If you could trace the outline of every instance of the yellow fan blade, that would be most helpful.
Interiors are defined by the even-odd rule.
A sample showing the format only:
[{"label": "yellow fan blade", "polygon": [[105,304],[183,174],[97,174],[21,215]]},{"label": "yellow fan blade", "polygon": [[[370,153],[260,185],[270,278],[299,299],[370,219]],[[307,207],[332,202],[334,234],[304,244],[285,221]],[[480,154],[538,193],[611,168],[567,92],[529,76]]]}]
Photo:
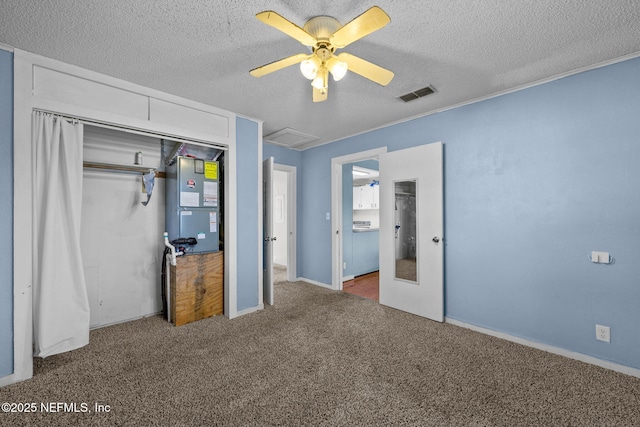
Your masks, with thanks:
[{"label": "yellow fan blade", "polygon": [[360,75],[385,87],[394,77],[394,73],[386,69],[348,53],[344,52],[336,56],[342,61],[347,62],[348,70]]},{"label": "yellow fan blade", "polygon": [[320,89],[313,87],[313,102],[321,102],[326,100],[327,98],[328,92],[328,88]]},{"label": "yellow fan blade", "polygon": [[254,69],[250,71],[250,74],[255,77],[261,77],[265,75],[281,69],[301,62],[309,56],[306,54],[298,54],[279,60],[278,60]]},{"label": "yellow fan blade", "polygon": [[390,18],[379,6],[374,6],[369,9],[336,31],[330,38],[330,43],[337,48],[342,48],[358,40],[375,31],[380,29],[390,22]]},{"label": "yellow fan blade", "polygon": [[256,18],[265,23],[297,40],[305,46],[314,46],[316,43],[316,39],[305,30],[273,11],[264,11],[256,15]]}]

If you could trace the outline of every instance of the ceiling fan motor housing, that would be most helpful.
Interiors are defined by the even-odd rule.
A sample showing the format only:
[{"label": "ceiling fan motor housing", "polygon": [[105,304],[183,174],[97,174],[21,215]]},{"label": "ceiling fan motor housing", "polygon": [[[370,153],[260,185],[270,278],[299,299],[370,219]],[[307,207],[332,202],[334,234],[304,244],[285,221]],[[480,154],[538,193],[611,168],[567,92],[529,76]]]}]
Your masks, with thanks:
[{"label": "ceiling fan motor housing", "polygon": [[318,43],[312,48],[316,49],[323,45],[329,46],[332,53],[334,49],[329,41],[331,36],[342,26],[336,19],[328,16],[317,16],[308,20],[302,28],[317,39]]},{"label": "ceiling fan motor housing", "polygon": [[301,70],[304,76],[312,81],[312,85],[325,96],[328,82],[327,60],[333,56],[335,49],[330,42],[330,38],[342,25],[334,18],[327,16],[317,16],[308,20],[302,28],[316,39],[315,45],[310,47],[313,53],[306,61],[301,62]]}]

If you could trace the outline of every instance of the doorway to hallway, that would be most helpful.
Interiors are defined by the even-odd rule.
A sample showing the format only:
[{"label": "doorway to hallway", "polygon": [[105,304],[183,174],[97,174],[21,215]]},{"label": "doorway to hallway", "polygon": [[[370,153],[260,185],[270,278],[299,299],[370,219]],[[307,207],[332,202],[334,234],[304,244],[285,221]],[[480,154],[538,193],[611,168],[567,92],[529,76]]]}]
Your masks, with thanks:
[{"label": "doorway to hallway", "polygon": [[[331,191],[332,197],[332,288],[336,290],[343,290],[343,284],[355,277],[349,275],[368,273],[376,269],[371,269],[362,271],[344,272],[349,269],[353,259],[345,259],[344,245],[346,240],[348,245],[349,240],[353,238],[353,203],[344,203],[343,194],[353,195],[352,182],[343,182],[344,171],[343,166],[354,163],[378,158],[380,154],[386,152],[386,147],[385,147],[333,158],[332,163]],[[373,246],[364,241],[363,237],[370,237],[375,234],[369,232],[359,233],[363,244],[367,247]],[[343,220],[347,217],[347,223]]]},{"label": "doorway to hallway", "polygon": [[272,217],[274,234],[277,239],[274,243],[274,265],[284,267],[274,270],[274,281],[295,281],[297,277],[297,231],[297,167],[274,163],[273,213]]}]

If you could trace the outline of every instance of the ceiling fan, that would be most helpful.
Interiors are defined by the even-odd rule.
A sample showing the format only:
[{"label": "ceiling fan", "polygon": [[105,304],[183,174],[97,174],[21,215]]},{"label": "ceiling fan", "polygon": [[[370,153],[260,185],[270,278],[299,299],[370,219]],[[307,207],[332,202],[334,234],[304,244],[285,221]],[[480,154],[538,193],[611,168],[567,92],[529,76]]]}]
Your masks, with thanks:
[{"label": "ceiling fan", "polygon": [[390,71],[358,57],[345,52],[335,55],[336,49],[341,49],[354,42],[383,27],[390,22],[390,18],[381,8],[374,6],[343,26],[334,18],[327,16],[317,16],[308,20],[302,28],[273,11],[266,11],[256,14],[257,19],[283,32],[311,49],[311,54],[300,53],[262,66],[251,70],[250,74],[255,77],[259,77],[295,64],[299,63],[302,74],[308,79],[312,81],[313,93],[313,103],[327,100],[328,86],[328,76],[330,72],[336,82],[340,80],[349,70],[385,87],[392,79],[394,74]]}]

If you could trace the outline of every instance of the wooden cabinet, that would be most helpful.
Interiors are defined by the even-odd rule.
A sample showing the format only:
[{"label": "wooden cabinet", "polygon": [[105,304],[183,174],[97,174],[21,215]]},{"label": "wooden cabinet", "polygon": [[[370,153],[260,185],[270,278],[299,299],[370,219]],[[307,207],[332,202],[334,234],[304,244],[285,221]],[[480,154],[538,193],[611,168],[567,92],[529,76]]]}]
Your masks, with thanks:
[{"label": "wooden cabinet", "polygon": [[379,209],[379,185],[366,185],[362,186],[353,186],[353,210],[370,209]]},{"label": "wooden cabinet", "polygon": [[177,327],[181,325],[224,313],[223,303],[224,299],[224,258],[223,251],[209,253],[185,255],[177,258],[175,266],[171,266],[170,271],[171,288],[170,303],[171,319]]}]

